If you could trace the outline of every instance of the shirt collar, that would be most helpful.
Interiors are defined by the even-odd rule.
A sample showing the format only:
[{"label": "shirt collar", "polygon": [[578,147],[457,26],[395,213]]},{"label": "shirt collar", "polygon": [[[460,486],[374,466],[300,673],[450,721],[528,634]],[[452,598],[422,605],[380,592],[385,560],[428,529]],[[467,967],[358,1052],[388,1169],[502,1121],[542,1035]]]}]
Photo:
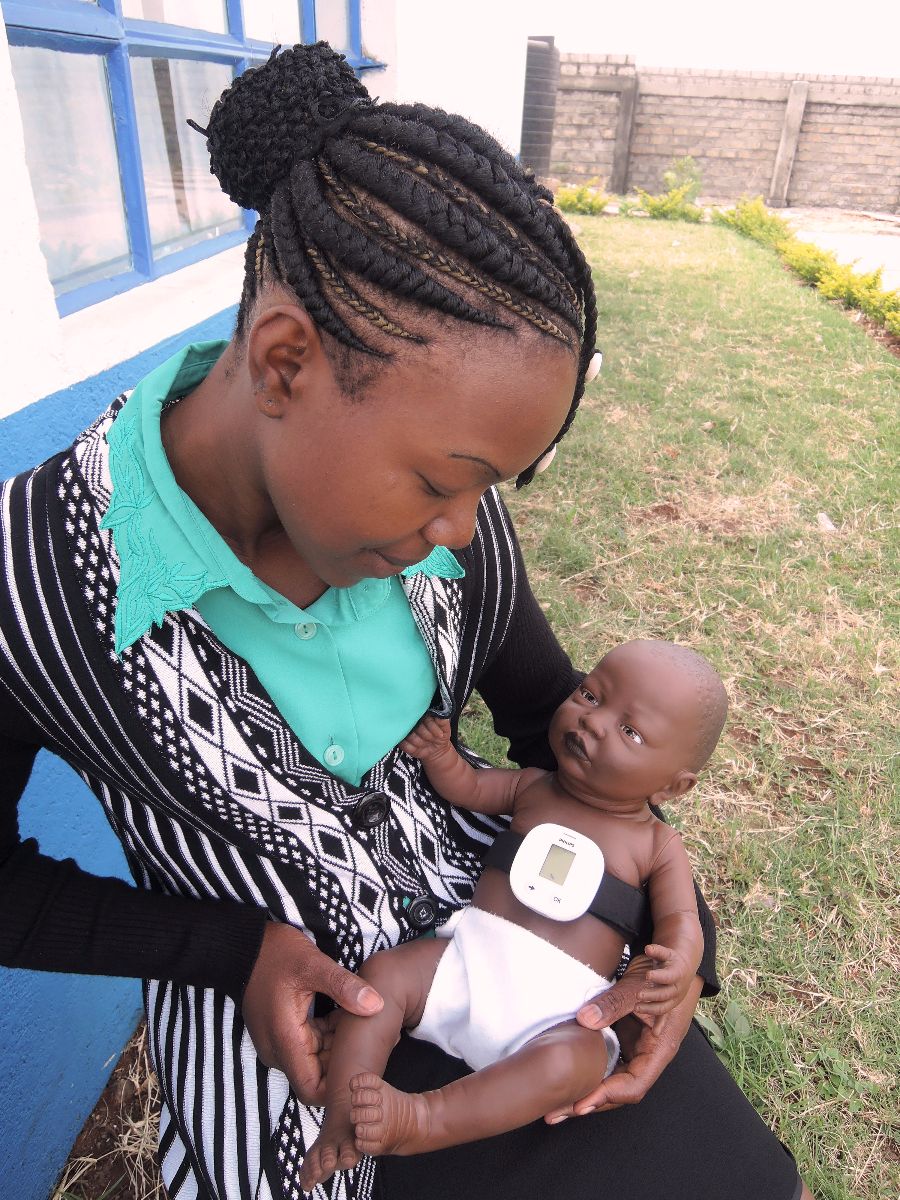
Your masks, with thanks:
[{"label": "shirt collar", "polygon": [[[225,341],[193,343],[148,374],[135,388],[108,431],[112,499],[100,527],[111,530],[121,566],[115,624],[117,654],[122,652],[150,629],[163,623],[166,613],[190,608],[208,591],[227,586],[246,601],[261,606],[274,621],[294,621],[305,612],[269,588],[240,561],[196,505],[177,484],[161,442],[160,417],[164,404],[198,387],[228,345]],[[366,580],[340,591],[348,603],[339,607],[359,619],[383,602],[391,580]],[[436,546],[425,559],[401,572],[406,579],[418,573],[452,579],[464,578],[464,570],[450,550]]]}]

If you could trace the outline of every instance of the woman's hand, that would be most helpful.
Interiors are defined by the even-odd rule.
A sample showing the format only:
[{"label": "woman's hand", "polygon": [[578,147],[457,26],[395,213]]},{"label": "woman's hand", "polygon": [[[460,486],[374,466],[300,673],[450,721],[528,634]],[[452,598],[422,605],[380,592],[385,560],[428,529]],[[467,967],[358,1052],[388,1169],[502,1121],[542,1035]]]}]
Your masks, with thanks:
[{"label": "woman's hand", "polygon": [[312,1018],[310,1012],[315,993],[327,994],[342,1008],[361,1016],[371,1015],[383,1008],[383,999],[372,987],[319,951],[307,935],[290,925],[272,922],[266,926],[261,948],[243,995],[242,1016],[259,1057],[266,1066],[279,1069],[287,1076],[293,1091],[305,1103],[321,1103],[323,1099],[325,1070],[332,1037],[332,1020]]},{"label": "woman's hand", "polygon": [[646,983],[647,961],[636,960],[634,972],[629,968],[622,980],[577,1012],[577,1021],[584,1026],[598,1030],[615,1023],[622,1050],[622,1057],[615,1071],[592,1092],[568,1107],[556,1109],[545,1115],[545,1121],[552,1124],[573,1115],[585,1115],[597,1111],[606,1111],[623,1105],[639,1103],[675,1056],[690,1025],[703,985],[703,980],[695,976],[685,999],[673,1010],[649,1026],[631,1015]]}]

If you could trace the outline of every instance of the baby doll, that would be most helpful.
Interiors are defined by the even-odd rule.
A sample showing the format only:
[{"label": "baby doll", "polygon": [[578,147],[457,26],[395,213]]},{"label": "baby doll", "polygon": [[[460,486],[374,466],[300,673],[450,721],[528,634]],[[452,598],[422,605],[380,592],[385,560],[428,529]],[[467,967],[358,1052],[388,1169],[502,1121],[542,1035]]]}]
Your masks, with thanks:
[{"label": "baby doll", "polygon": [[[611,650],[553,715],[548,739],[558,764],[556,772],[474,768],[452,747],[448,722],[427,715],[400,746],[421,761],[432,786],[451,804],[476,812],[511,815],[511,832],[499,835],[469,907],[460,911],[432,938],[422,938],[371,956],[360,973],[384,997],[383,1011],[373,1016],[339,1015],[326,1078],[326,1114],[320,1134],[305,1158],[300,1182],[308,1189],[368,1154],[414,1154],[495,1135],[523,1125],[586,1094],[618,1060],[618,1042],[612,1030],[585,1029],[572,1018],[582,1006],[609,988],[625,944],[641,922],[624,915],[649,899],[654,941],[644,949],[654,967],[633,1011],[647,1022],[656,1020],[683,1000],[701,959],[702,945],[690,865],[678,834],[649,809],[689,791],[717,743],[728,707],[724,686],[708,662],[688,648],[661,641],[633,641]],[[522,836],[549,823],[573,831],[601,849],[605,867],[594,910],[564,921],[534,910],[527,883],[516,899],[507,869]],[[402,1028],[465,1060],[476,1071],[438,1090],[417,1095],[398,1092],[380,1078]]]}]

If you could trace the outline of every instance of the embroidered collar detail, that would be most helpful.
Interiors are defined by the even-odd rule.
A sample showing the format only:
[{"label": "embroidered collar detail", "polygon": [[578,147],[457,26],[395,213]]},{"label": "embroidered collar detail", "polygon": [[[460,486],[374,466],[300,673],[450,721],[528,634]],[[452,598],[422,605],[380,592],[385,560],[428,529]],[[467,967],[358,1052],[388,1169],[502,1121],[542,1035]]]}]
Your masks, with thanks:
[{"label": "embroidered collar detail", "polygon": [[[120,654],[156,625],[161,626],[167,613],[193,608],[206,592],[228,586],[245,599],[266,608],[289,604],[270,590],[237,558],[190,498],[179,488],[166,459],[160,436],[160,415],[166,402],[198,385],[224,350],[226,342],[194,343],[157,368],[138,384],[114,421],[107,435],[112,496],[100,528],[111,531],[120,566],[115,626],[115,653]],[[438,546],[423,560],[402,571],[404,585],[417,575],[447,579],[462,579],[466,573],[450,550]],[[348,598],[367,581],[346,590]]]}]

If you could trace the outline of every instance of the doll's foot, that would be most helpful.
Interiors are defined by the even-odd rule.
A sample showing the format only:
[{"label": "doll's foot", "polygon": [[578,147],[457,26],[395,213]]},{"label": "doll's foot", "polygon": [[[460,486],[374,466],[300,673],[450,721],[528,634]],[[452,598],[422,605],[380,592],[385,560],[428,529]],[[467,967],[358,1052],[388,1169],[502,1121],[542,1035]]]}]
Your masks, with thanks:
[{"label": "doll's foot", "polygon": [[351,1168],[359,1162],[362,1153],[356,1149],[353,1124],[344,1109],[340,1115],[327,1113],[318,1137],[305,1155],[300,1174],[300,1183],[304,1191],[311,1191],[314,1186],[327,1180],[337,1171]]},{"label": "doll's foot", "polygon": [[354,1076],[350,1081],[351,1108],[350,1115],[355,1129],[357,1150],[368,1155],[398,1154],[405,1155],[423,1152],[430,1149],[431,1117],[429,1106],[423,1095],[405,1093],[397,1090],[375,1074],[365,1073]]}]

